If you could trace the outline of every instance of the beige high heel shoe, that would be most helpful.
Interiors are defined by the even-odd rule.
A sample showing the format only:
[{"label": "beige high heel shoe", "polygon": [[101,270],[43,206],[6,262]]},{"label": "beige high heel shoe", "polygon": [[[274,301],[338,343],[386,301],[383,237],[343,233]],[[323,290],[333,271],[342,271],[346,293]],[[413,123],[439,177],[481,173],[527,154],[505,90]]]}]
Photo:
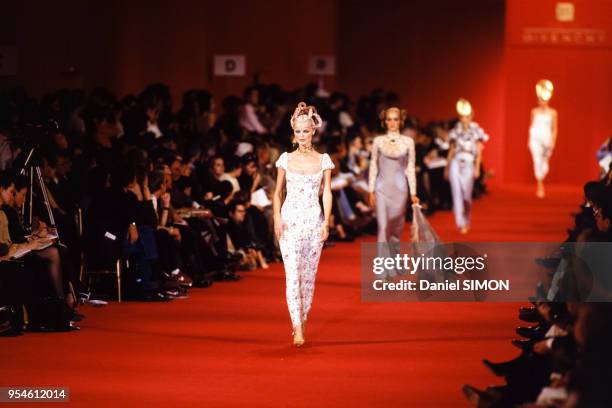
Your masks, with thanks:
[{"label": "beige high heel shoe", "polygon": [[305,341],[302,328],[300,325],[299,329],[299,333],[295,328],[293,332],[292,331],[293,337],[293,345],[297,347],[301,347],[305,342]]}]

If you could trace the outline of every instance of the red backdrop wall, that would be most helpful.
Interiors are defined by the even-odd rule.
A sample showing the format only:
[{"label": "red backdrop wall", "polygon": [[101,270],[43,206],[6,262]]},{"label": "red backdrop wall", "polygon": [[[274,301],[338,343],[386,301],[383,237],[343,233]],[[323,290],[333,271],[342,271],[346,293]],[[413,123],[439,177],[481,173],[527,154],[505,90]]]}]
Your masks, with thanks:
[{"label": "red backdrop wall", "polygon": [[[219,98],[231,93],[240,95],[245,87],[252,83],[254,75],[259,74],[260,81],[275,82],[287,88],[298,87],[316,79],[306,73],[308,55],[336,54],[336,2],[323,0],[296,0],[289,2],[281,0],[252,1],[242,0],[227,2],[213,0],[172,2],[161,0],[109,1],[94,3],[69,0],[58,2],[27,1],[8,4],[10,20],[19,22],[0,27],[0,35],[10,45],[17,45],[21,67],[16,79],[37,96],[66,85],[90,88],[100,85],[109,87],[120,95],[138,92],[151,82],[162,81],[170,86],[176,104],[185,90],[196,87],[208,88]],[[247,58],[247,75],[243,77],[213,77],[210,71],[214,54],[245,54]],[[334,81],[329,81],[329,86],[335,87]]]},{"label": "red backdrop wall", "polygon": [[559,22],[556,18],[556,0],[508,0],[506,20],[506,89],[504,157],[506,182],[523,182],[533,180],[532,164],[527,145],[530,109],[537,104],[534,85],[541,78],[549,78],[555,84],[555,92],[550,104],[558,110],[559,118],[558,142],[552,158],[548,181],[555,183],[580,183],[596,177],[597,171],[595,152],[604,139],[612,134],[612,37],[612,2],[605,0],[575,0],[575,20],[571,22]]}]

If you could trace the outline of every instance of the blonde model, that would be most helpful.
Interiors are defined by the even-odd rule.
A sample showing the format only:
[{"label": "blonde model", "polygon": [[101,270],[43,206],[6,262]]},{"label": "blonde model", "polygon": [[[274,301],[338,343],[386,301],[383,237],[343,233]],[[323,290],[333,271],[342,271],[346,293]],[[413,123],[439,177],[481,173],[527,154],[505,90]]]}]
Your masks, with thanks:
[{"label": "blonde model", "polygon": [[528,146],[532,156],[535,176],[537,184],[536,195],[540,198],[545,197],[544,180],[549,170],[549,161],[555,146],[557,137],[557,111],[549,106],[549,100],[551,99],[554,88],[552,82],[543,78],[536,85],[536,94],[538,98],[538,106],[532,109],[531,114],[531,122],[529,130],[529,141]]},{"label": "blonde model", "polygon": [[449,134],[450,148],[447,160],[448,164],[445,170],[445,178],[449,180],[451,188],[453,204],[453,210],[457,227],[461,234],[467,234],[470,229],[472,196],[474,181],[480,177],[480,169],[484,142],[488,141],[488,136],[484,131],[473,119],[473,112],[471,104],[466,100],[462,98],[456,104],[459,121]]},{"label": "blonde model", "polygon": [[[315,108],[300,101],[292,116],[291,123],[294,134],[294,141],[299,146],[291,153],[284,152],[275,163],[278,170],[276,187],[273,198],[274,224],[275,235],[278,240],[283,260],[286,278],[286,298],[293,329],[293,344],[298,347],[303,345],[305,341],[304,334],[307,317],[312,305],[317,269],[324,241],[328,238],[328,228],[332,203],[331,180],[331,170],[334,166],[328,154],[320,154],[313,149],[312,140],[316,130],[322,125],[322,121]],[[286,180],[287,195],[281,207],[281,193]],[[323,182],[323,212],[319,203],[319,193]]]}]

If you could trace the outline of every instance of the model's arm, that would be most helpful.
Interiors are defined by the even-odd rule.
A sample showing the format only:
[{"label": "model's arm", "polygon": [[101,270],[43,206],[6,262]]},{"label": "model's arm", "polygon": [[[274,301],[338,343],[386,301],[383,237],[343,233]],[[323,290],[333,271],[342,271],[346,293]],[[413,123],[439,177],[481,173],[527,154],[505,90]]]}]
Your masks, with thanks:
[{"label": "model's arm", "polygon": [[370,206],[373,207],[375,206],[375,196],[374,192],[376,179],[378,171],[377,165],[378,157],[378,153],[377,138],[374,138],[371,149],[371,156],[369,166],[369,180],[368,186]]},{"label": "model's arm", "polygon": [[450,140],[449,143],[449,149],[447,157],[447,162],[446,166],[444,170],[444,178],[448,181],[449,167],[453,159],[455,152],[455,144],[454,140]]},{"label": "model's arm", "polygon": [[273,196],[273,208],[274,230],[277,240],[280,240],[282,234],[282,230],[281,207],[281,197],[282,191],[284,184],[285,175],[285,171],[282,167],[278,167],[277,172],[277,177],[276,184]]},{"label": "model's arm", "polygon": [[416,176],[415,165],[415,144],[413,138],[408,138],[408,164],[405,170],[405,173],[408,181],[411,197],[412,203],[418,203],[417,190]]},{"label": "model's arm", "polygon": [[328,227],[330,222],[332,203],[331,178],[331,170],[327,168],[324,172],[324,178],[323,182],[324,184],[322,201],[323,199],[323,204],[324,220],[322,228],[321,237],[321,242],[325,241],[328,237]]},{"label": "model's arm", "polygon": [[551,150],[552,148],[553,150],[556,145],[557,135],[557,121],[558,117],[557,115],[557,111],[553,109],[552,112],[551,134],[552,138],[551,143],[552,141]]},{"label": "model's arm", "polygon": [[535,114],[535,108],[531,110],[530,117],[530,121],[529,130],[530,128],[529,135],[530,135],[527,140],[528,142],[527,146],[528,146],[529,149],[529,142],[531,138],[531,128],[533,127]]},{"label": "model's arm", "polygon": [[478,179],[480,177],[480,173],[482,154],[483,149],[484,145],[482,141],[478,141],[477,144],[477,152],[474,165],[475,166],[474,171],[474,179]]}]

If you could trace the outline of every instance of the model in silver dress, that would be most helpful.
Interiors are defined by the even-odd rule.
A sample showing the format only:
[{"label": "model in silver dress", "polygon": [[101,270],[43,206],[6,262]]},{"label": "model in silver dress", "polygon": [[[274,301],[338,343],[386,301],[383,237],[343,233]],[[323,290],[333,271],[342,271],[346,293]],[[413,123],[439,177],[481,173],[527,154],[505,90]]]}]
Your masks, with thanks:
[{"label": "model in silver dress", "polygon": [[[386,134],[375,137],[372,145],[369,178],[370,203],[376,210],[378,229],[378,242],[387,244],[384,252],[396,252],[399,248],[388,248],[389,244],[399,244],[404,229],[408,197],[410,193],[412,203],[418,203],[415,168],[415,145],[413,139],[399,133],[405,117],[405,113],[397,108],[393,107],[381,112],[381,118],[387,130]],[[391,271],[390,276],[395,275]],[[389,253],[390,257],[394,253]]]}]

